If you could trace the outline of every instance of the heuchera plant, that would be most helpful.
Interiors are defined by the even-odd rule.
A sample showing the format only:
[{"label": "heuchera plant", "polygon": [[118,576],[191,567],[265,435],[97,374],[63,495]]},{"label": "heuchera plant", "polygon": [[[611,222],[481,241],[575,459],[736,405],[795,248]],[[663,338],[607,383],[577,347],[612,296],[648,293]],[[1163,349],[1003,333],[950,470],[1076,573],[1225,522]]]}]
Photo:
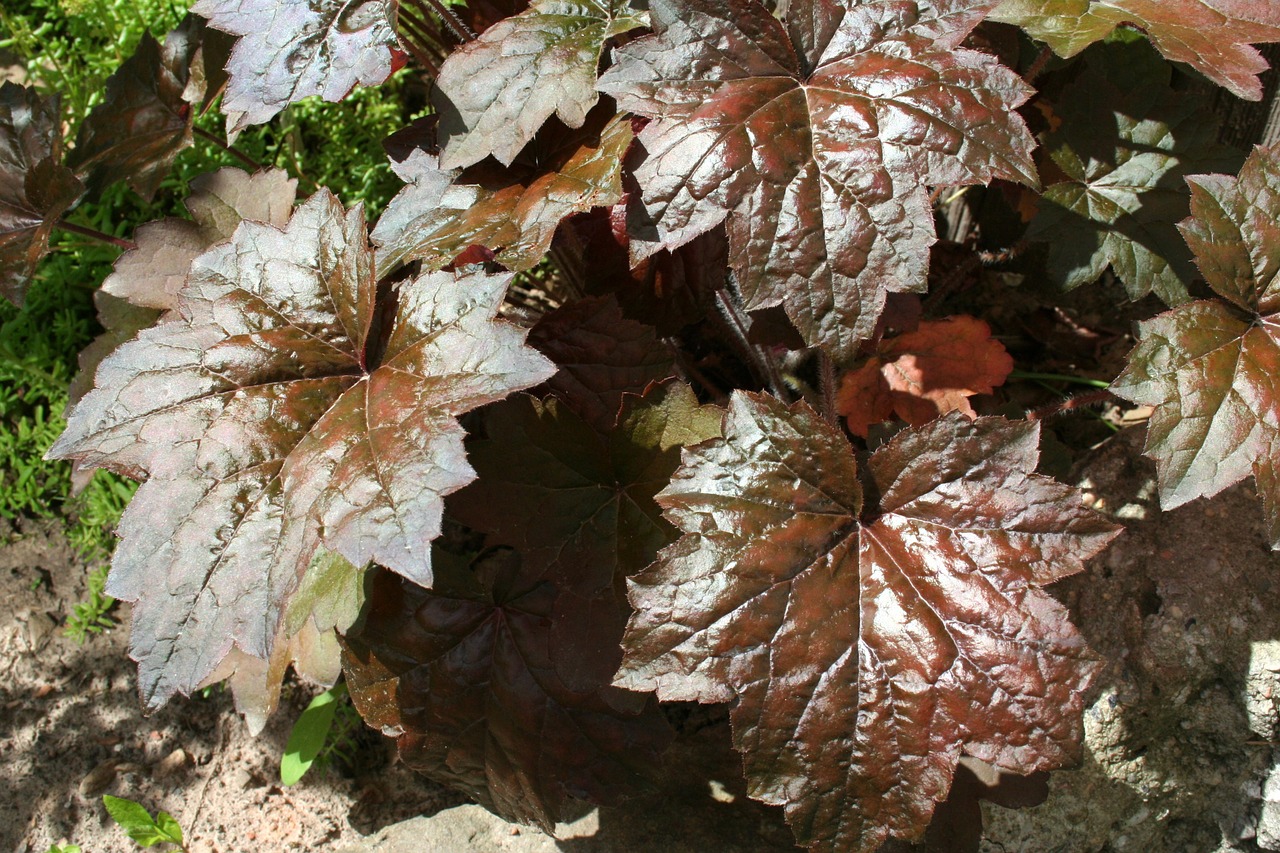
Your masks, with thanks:
[{"label": "heuchera plant", "polygon": [[[800,844],[816,850],[873,851],[891,839],[919,840],[965,758],[1023,775],[1068,765],[1080,754],[1080,712],[1100,665],[1044,586],[1076,571],[1120,532],[1070,489],[1039,472],[1039,419],[990,415],[1015,363],[984,319],[936,313],[968,273],[1030,253],[1033,273],[1071,289],[1112,274],[1134,300],[1155,294],[1170,310],[1140,324],[1137,345],[1109,393],[1152,408],[1146,450],[1156,461],[1162,505],[1171,508],[1254,476],[1273,547],[1280,543],[1280,150],[1258,148],[1247,158],[1219,144],[1187,72],[1257,100],[1264,63],[1252,44],[1280,40],[1280,12],[1267,0],[751,0],[474,0],[204,0],[164,42],[146,38],[72,141],[64,139],[57,94],[0,86],[0,292],[20,304],[52,231],[81,200],[120,180],[149,197],[192,135],[192,118],[220,97],[230,136],[311,94],[336,100],[409,64],[434,82],[434,112],[386,141],[404,188],[375,223],[322,188],[302,200],[288,174],[225,169],[192,183],[187,218],[141,226],[97,296],[105,334],[84,354],[66,431],[50,455],[143,481],[123,520],[107,592],[134,603],[131,651],[148,708],[225,678],[253,727],[264,724],[288,668],[327,685],[343,676],[364,719],[397,739],[404,761],[510,819],[550,829],[577,800],[611,804],[648,784],[671,738],[660,701],[727,703],[751,796],[782,806]],[[992,185],[1016,231],[1007,252],[983,251],[973,233],[939,245],[934,213],[969,185]]]}]

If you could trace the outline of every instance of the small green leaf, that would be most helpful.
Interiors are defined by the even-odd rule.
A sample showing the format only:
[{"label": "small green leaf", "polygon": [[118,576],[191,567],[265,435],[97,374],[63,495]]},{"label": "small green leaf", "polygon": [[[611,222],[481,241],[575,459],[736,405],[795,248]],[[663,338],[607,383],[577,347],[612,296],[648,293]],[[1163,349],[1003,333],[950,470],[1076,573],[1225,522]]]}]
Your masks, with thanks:
[{"label": "small green leaf", "polygon": [[346,694],[346,686],[340,684],[316,696],[302,713],[290,734],[280,765],[280,778],[285,787],[296,784],[313,764],[322,748],[332,727],[338,700]]},{"label": "small green leaf", "polygon": [[158,819],[153,819],[146,809],[138,803],[128,799],[104,795],[103,802],[108,812],[120,827],[125,830],[131,839],[144,847],[150,847],[162,843],[171,843],[182,845],[184,841],[182,831],[174,818],[163,811],[159,812]]},{"label": "small green leaf", "polygon": [[175,819],[171,815],[164,811],[160,811],[155,821],[156,830],[162,837],[161,841],[166,841],[180,845],[184,845],[184,837],[181,828]]}]

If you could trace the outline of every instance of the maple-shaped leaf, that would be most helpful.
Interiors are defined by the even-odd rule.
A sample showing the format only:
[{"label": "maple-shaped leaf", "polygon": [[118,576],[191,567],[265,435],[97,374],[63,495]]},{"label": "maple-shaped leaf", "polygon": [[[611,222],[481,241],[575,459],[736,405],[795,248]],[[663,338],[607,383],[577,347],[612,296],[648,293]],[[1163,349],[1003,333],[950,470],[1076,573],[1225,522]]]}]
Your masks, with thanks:
[{"label": "maple-shaped leaf", "polygon": [[113,271],[102,284],[102,290],[139,306],[167,310],[175,308],[177,295],[195,258],[217,243],[231,238],[240,221],[248,219],[263,222],[282,228],[287,224],[296,198],[297,181],[282,170],[271,169],[251,175],[237,168],[227,167],[214,172],[202,174],[190,182],[191,192],[185,202],[192,220],[171,217],[140,226],[133,236],[138,248],[127,251],[117,259]]},{"label": "maple-shaped leaf", "polygon": [[[422,589],[384,572],[374,573],[364,619],[345,637],[344,672],[353,702],[367,723],[397,738],[400,757],[407,766],[461,790],[507,820],[540,825],[549,834],[577,800],[610,805],[648,786],[658,754],[672,738],[654,699],[609,686],[607,677],[577,689],[565,684],[549,655],[548,635],[566,618],[590,624],[592,613],[554,614],[555,586],[523,569],[516,553],[498,550],[481,556],[473,569],[440,559],[433,589]],[[557,663],[573,666],[572,658]]]},{"label": "maple-shaped leaf", "polygon": [[727,219],[732,262],[747,309],[782,305],[808,343],[825,345],[839,361],[852,361],[859,342],[870,337],[888,291],[925,290],[929,252],[935,234],[925,184],[965,185],[1003,177],[1035,185],[1031,135],[1015,110],[1032,91],[993,57],[956,46],[977,17],[958,13],[992,3],[817,3],[791,5],[785,24],[757,0],[655,0],[650,11],[656,35],[625,45],[598,85],[625,109],[654,118],[637,137],[649,154],[636,173],[651,222],[640,236],[656,248],[675,248]]},{"label": "maple-shaped leaf", "polygon": [[866,438],[870,426],[896,416],[917,427],[947,412],[958,411],[970,417],[977,416],[967,399],[978,394],[988,394],[1004,383],[1015,364],[1001,343],[993,338],[989,325],[979,319],[962,315],[938,321],[922,321],[916,330],[882,341],[874,353],[861,367],[844,375],[836,400],[837,411],[845,417],[851,433]]},{"label": "maple-shaped leaf", "polygon": [[490,155],[509,165],[552,114],[570,128],[581,127],[597,101],[597,72],[603,47],[611,37],[647,25],[647,15],[624,0],[537,0],[524,12],[495,24],[474,40],[449,55],[436,79],[436,106],[441,118],[442,151],[440,158],[442,168],[468,167]]},{"label": "maple-shaped leaf", "polygon": [[[620,641],[629,611],[625,595],[624,579],[650,564],[660,548],[676,538],[674,529],[662,517],[653,496],[668,483],[680,460],[680,448],[718,436],[722,411],[712,406],[699,406],[689,386],[677,383],[654,388],[643,397],[628,394],[615,426],[588,423],[554,397],[543,401],[521,395],[486,410],[486,439],[469,444],[469,456],[480,477],[449,500],[450,515],[472,528],[490,534],[490,541],[519,549],[527,570],[539,572],[558,587],[554,606],[557,622],[550,635],[553,663],[567,686],[586,689],[584,679],[607,684],[621,660]],[[575,613],[592,613],[589,623],[571,617]]]},{"label": "maple-shaped leaf", "polygon": [[790,408],[770,396],[734,392],[725,421],[724,438],[693,447],[658,501],[685,535],[629,585],[634,615],[628,627],[617,686],[655,690],[665,700],[730,701],[735,747],[742,753],[751,797],[783,806],[800,843],[821,851],[874,851],[887,837],[919,838],[937,802],[945,797],[961,752],[1017,773],[1061,766],[1079,754],[1083,695],[1099,667],[1060,605],[1038,587],[1075,572],[1119,532],[1117,527],[1083,507],[1076,491],[1037,474],[1039,425],[950,414],[921,428],[907,428],[871,455],[864,478],[844,434],[802,403]]},{"label": "maple-shaped leaf", "polygon": [[1119,25],[1129,25],[1145,33],[1166,58],[1187,64],[1244,99],[1257,101],[1262,99],[1263,89],[1257,75],[1269,68],[1267,62],[1251,44],[1280,41],[1280,20],[1273,0],[1006,0],[991,14],[992,19],[1020,26],[1033,37],[1049,44],[1060,56],[1072,57],[1094,42],[1102,41]]},{"label": "maple-shaped leaf", "polygon": [[345,632],[358,619],[364,600],[365,569],[354,565],[340,556],[321,548],[312,560],[297,592],[291,596],[269,659],[265,661],[233,648],[213,673],[202,682],[202,687],[225,681],[232,692],[236,710],[244,717],[250,733],[255,736],[261,732],[278,705],[284,678],[289,667],[304,681],[325,688],[333,686],[341,675],[341,651],[337,632]]},{"label": "maple-shaped leaf", "polygon": [[650,384],[674,376],[675,369],[671,351],[658,341],[653,327],[625,318],[615,298],[608,296],[583,298],[544,315],[530,331],[528,342],[553,361],[559,369],[545,387],[564,401],[598,431],[606,432],[614,427],[625,394],[642,394]]},{"label": "maple-shaped leaf", "polygon": [[1143,43],[1098,45],[1085,55],[1085,71],[1063,90],[1053,109],[1058,126],[1044,137],[1045,148],[1068,179],[1046,188],[1027,237],[1049,242],[1048,272],[1055,281],[1070,289],[1096,280],[1110,264],[1134,300],[1153,292],[1172,306],[1189,299],[1188,286],[1196,277],[1190,254],[1175,226],[1188,212],[1189,196],[1184,178],[1191,173],[1236,169],[1240,160],[1234,151],[1216,143],[1217,126],[1205,102],[1190,92],[1171,89],[1172,68]]},{"label": "maple-shaped leaf", "polygon": [[439,533],[443,496],[472,480],[457,415],[549,378],[554,366],[523,343],[524,332],[494,318],[511,276],[435,273],[402,284],[385,341],[368,339],[372,320],[380,311],[362,208],[348,212],[324,189],[298,208],[285,229],[245,220],[234,235],[194,261],[176,305],[179,318],[143,331],[101,362],[94,389],[79,402],[50,454],[146,480],[124,514],[108,589],[114,597],[135,601],[132,644],[143,699],[152,708],[202,682],[234,645],[259,660],[270,660],[283,611],[321,544],[361,567],[373,559],[418,582],[431,582],[429,543]]},{"label": "maple-shaped leaf", "polygon": [[1196,498],[1211,496],[1253,474],[1261,497],[1272,547],[1280,548],[1280,345],[1280,172],[1280,147],[1256,148],[1236,178],[1215,174],[1190,177],[1192,216],[1179,226],[1207,283],[1222,299],[1197,300],[1139,324],[1138,342],[1127,367],[1110,388],[1125,399],[1155,407],[1148,426],[1145,452],[1155,460],[1161,506],[1170,510]]},{"label": "maple-shaped leaf", "polygon": [[[191,86],[197,55],[203,43],[205,20],[191,14],[160,43],[146,32],[134,53],[107,80],[104,100],[93,109],[82,124],[67,164],[99,188],[124,180],[144,199],[150,200],[168,174],[179,152],[191,144],[195,107],[204,101],[203,85]],[[203,71],[195,78],[203,84]]]},{"label": "maple-shaped leaf", "polygon": [[536,265],[547,252],[560,220],[571,214],[615,203],[621,196],[622,157],[634,137],[629,122],[602,111],[580,129],[549,128],[510,169],[488,168],[484,164],[465,171],[439,169],[433,156],[422,150],[400,164],[398,172],[413,181],[392,200],[371,235],[379,248],[379,270],[384,274],[407,261],[420,260],[427,269],[438,269],[452,263],[465,249],[478,244],[494,251],[496,261],[512,271],[523,271]]},{"label": "maple-shaped leaf", "polygon": [[84,186],[71,170],[61,164],[63,147],[59,97],[55,95],[45,98],[35,90],[6,81],[0,84],[0,294],[21,307],[30,280],[40,259],[47,253],[49,237],[58,220],[83,194]]},{"label": "maple-shaped leaf", "polygon": [[210,25],[239,37],[227,66],[229,77],[221,109],[229,116],[228,131],[237,132],[251,125],[265,123],[290,104],[315,94],[332,103],[343,99],[356,85],[371,86],[383,83],[393,71],[392,49],[396,44],[392,0],[197,0],[191,10],[208,19]]}]

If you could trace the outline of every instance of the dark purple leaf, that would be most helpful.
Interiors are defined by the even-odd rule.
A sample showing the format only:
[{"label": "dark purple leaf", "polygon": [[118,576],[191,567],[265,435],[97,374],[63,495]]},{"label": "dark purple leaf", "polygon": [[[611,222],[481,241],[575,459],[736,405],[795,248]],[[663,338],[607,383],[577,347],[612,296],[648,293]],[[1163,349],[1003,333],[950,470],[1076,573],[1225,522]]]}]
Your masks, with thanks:
[{"label": "dark purple leaf", "polygon": [[202,682],[234,646],[258,660],[270,661],[283,612],[321,544],[361,567],[373,559],[422,584],[431,582],[429,543],[439,534],[443,496],[472,480],[456,416],[550,377],[554,366],[523,343],[524,331],[493,319],[510,277],[478,273],[425,275],[402,285],[380,364],[367,363],[369,325],[376,311],[372,255],[361,208],[348,212],[324,189],[300,206],[283,231],[267,224],[244,221],[231,239],[196,259],[177,301],[178,319],[145,330],[101,363],[93,390],[76,406],[50,455],[146,479],[123,517],[108,590],[116,597],[135,602],[132,644],[144,700],[152,708]]},{"label": "dark purple leaf", "polygon": [[181,24],[167,35],[162,47],[149,33],[144,34],[135,53],[107,80],[105,98],[82,123],[67,164],[98,188],[124,180],[141,196],[149,200],[168,174],[179,151],[191,144],[194,111],[205,99],[203,69],[193,76],[193,65],[197,65],[205,28],[203,19],[189,14]]},{"label": "dark purple leaf", "polygon": [[[507,820],[539,825],[549,833],[576,800],[609,805],[647,787],[658,755],[671,738],[655,700],[596,681],[576,690],[562,680],[549,654],[549,635],[566,618],[591,624],[591,613],[554,614],[556,586],[523,569],[517,553],[499,550],[480,557],[473,569],[440,559],[433,589],[424,590],[383,571],[374,574],[365,618],[345,639],[344,670],[352,699],[367,723],[397,738],[401,759],[410,767],[462,790]],[[572,656],[560,666],[574,666]]]},{"label": "dark purple leaf", "polygon": [[1139,325],[1139,341],[1125,370],[1111,388],[1126,399],[1156,407],[1148,427],[1145,452],[1156,461],[1161,506],[1170,510],[1198,497],[1209,497],[1253,474],[1262,500],[1272,546],[1280,549],[1280,484],[1275,473],[1280,455],[1280,323],[1280,257],[1275,250],[1280,238],[1280,149],[1258,147],[1235,178],[1216,174],[1190,177],[1192,217],[1179,225],[1207,282],[1222,299],[1202,300],[1183,305]]},{"label": "dark purple leaf", "polygon": [[6,81],[0,85],[0,295],[21,306],[29,283],[40,259],[47,253],[49,237],[58,220],[83,194],[84,187],[72,171],[61,164],[63,147],[58,96],[44,98],[34,90]]},{"label": "dark purple leaf", "polygon": [[611,37],[647,25],[647,15],[624,0],[585,0],[581,2],[537,0],[524,12],[495,24],[474,40],[452,53],[441,67],[435,90],[442,139],[441,166],[447,169],[469,166],[491,155],[508,166],[553,114],[570,128],[580,128],[599,97],[596,90],[597,72],[603,48]]},{"label": "dark purple leaf", "polygon": [[544,387],[571,407],[599,432],[606,433],[615,426],[624,394],[642,394],[649,384],[674,376],[674,365],[670,349],[659,342],[652,327],[625,318],[613,297],[588,297],[546,314],[531,330],[528,342],[556,364],[559,371]]},{"label": "dark purple leaf", "polygon": [[[585,689],[584,677],[607,684],[622,658],[619,644],[629,611],[625,596],[624,578],[644,568],[675,535],[652,497],[667,484],[680,461],[680,447],[718,436],[722,411],[698,405],[692,391],[682,383],[654,388],[642,398],[629,394],[614,428],[590,424],[554,398],[541,402],[529,397],[515,397],[486,411],[486,439],[469,444],[469,456],[480,477],[450,500],[450,512],[464,524],[490,535],[491,541],[519,549],[527,569],[556,584],[555,613],[565,615],[551,631],[552,660],[566,685]],[[590,623],[569,618],[576,613],[594,613]],[[566,632],[590,629],[581,635]]]},{"label": "dark purple leaf", "polygon": [[925,184],[979,184],[998,177],[1035,184],[1031,137],[1015,110],[1031,93],[1016,75],[986,54],[954,47],[992,2],[860,4],[848,10],[836,3],[793,4],[785,24],[755,0],[697,0],[682,4],[656,0],[650,9],[657,35],[625,45],[599,85],[624,108],[655,119],[638,135],[649,156],[636,172],[651,223],[633,237],[672,250],[727,219],[732,264],[748,310],[782,305],[808,343],[826,345],[840,361],[853,360],[859,342],[869,337],[889,291],[923,290],[934,229]]},{"label": "dark purple leaf", "polygon": [[633,616],[624,641],[625,659],[615,684],[633,689],[656,689],[661,699],[733,703],[731,716],[753,798],[784,806],[799,842],[821,851],[874,851],[887,837],[920,838],[936,803],[945,797],[961,752],[1021,774],[1064,765],[1079,755],[1083,695],[1099,666],[1059,605],[1038,587],[1075,572],[1118,533],[1118,528],[1083,507],[1075,491],[1035,473],[1040,428],[1031,422],[949,415],[924,427],[906,429],[871,455],[863,486],[853,452],[843,435],[803,403],[789,409],[771,396],[734,394],[725,422],[724,438],[685,450],[684,463],[657,500],[685,535],[630,584]]}]

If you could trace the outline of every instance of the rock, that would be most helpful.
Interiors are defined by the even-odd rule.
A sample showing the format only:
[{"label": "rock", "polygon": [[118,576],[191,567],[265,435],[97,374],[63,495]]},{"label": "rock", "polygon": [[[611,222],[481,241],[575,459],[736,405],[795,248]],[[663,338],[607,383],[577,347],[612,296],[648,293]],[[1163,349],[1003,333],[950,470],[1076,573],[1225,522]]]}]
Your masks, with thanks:
[{"label": "rock", "polygon": [[[1214,498],[1129,521],[1126,533],[1084,572],[1049,588],[1071,609],[1073,621],[1107,664],[1084,716],[1085,756],[1081,768],[1052,773],[1049,799],[1037,807],[1014,812],[984,803],[984,851],[1034,851],[1038,853],[1257,851],[1279,849],[1280,829],[1280,771],[1273,771],[1270,744],[1280,730],[1280,611],[1269,589],[1280,560],[1268,547],[1258,500],[1245,483]],[[1142,431],[1130,430],[1103,446],[1078,472],[1107,506],[1123,508],[1150,491],[1151,465],[1138,457]]]}]

